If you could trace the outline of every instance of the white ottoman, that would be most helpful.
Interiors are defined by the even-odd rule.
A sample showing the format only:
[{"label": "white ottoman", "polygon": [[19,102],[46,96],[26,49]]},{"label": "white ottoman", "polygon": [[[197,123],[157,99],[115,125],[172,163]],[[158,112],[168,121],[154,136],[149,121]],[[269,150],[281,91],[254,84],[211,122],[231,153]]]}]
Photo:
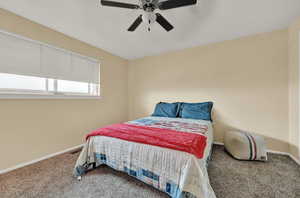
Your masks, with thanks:
[{"label": "white ottoman", "polygon": [[225,133],[224,142],[225,149],[235,158],[241,160],[250,160],[267,161],[267,153],[264,138],[260,136],[252,134],[247,132],[237,131],[229,131]]}]

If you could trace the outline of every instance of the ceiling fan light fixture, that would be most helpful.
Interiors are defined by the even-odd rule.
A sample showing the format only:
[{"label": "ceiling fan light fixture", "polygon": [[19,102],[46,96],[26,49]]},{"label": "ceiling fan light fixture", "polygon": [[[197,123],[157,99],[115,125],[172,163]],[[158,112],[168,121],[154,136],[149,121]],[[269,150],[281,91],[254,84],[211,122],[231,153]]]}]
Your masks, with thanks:
[{"label": "ceiling fan light fixture", "polygon": [[154,12],[144,12],[142,16],[142,18],[143,22],[147,24],[148,25],[149,25],[153,24],[156,20],[157,17],[156,16]]}]

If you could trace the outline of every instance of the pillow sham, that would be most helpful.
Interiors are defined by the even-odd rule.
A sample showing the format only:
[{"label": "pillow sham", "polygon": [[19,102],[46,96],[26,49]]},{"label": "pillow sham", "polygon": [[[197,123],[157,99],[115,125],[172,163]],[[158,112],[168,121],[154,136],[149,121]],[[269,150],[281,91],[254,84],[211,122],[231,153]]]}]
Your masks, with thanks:
[{"label": "pillow sham", "polygon": [[165,117],[167,117],[176,118],[178,114],[179,110],[178,112],[179,103],[169,103],[161,102],[156,105],[153,115],[152,113],[152,116]]},{"label": "pillow sham", "polygon": [[205,102],[203,103],[182,103],[180,109],[179,117],[183,118],[196,119],[207,120],[212,121],[211,114],[213,103],[211,102]]},{"label": "pillow sham", "polygon": [[[182,111],[184,106],[195,106],[203,104],[203,103],[188,103],[182,102],[178,104],[180,105],[179,108],[178,117],[182,117]],[[203,102],[205,103],[207,102]]]}]

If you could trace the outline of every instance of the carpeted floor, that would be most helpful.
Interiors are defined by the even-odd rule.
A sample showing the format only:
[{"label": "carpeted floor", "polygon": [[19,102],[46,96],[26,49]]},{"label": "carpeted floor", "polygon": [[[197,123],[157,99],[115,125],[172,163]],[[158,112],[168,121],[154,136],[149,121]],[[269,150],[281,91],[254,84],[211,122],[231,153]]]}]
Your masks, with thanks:
[{"label": "carpeted floor", "polygon": [[[58,197],[71,198],[75,198],[79,197],[86,198],[93,198],[97,197],[102,198],[151,198],[168,197],[168,196],[127,175],[113,170],[105,166],[100,167],[84,176],[82,181],[78,181],[72,177],[72,170],[79,153],[71,154],[67,153],[38,163],[0,176],[0,198],[14,198],[23,197],[54,198]],[[265,163],[259,162],[252,162],[238,161],[233,159],[224,152],[222,146],[214,146],[213,154],[213,158],[209,168],[209,173],[212,186],[218,198],[300,198],[300,167],[287,156],[269,154],[269,162]]]}]

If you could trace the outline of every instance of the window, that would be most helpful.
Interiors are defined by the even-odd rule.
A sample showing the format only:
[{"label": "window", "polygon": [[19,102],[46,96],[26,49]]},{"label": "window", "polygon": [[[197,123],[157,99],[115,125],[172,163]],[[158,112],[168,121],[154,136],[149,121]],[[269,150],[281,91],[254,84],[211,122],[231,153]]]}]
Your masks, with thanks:
[{"label": "window", "polygon": [[70,95],[77,96],[75,95],[90,96],[99,96],[99,89],[97,84],[81,82],[62,80],[44,78],[28,76],[19,75],[3,73],[0,73],[0,86],[1,94],[11,94],[9,93],[18,94],[32,94],[55,95],[59,95],[61,94],[66,95]]},{"label": "window", "polygon": [[29,91],[31,90],[34,91],[45,91],[46,83],[45,79],[43,78],[36,77],[26,76],[11,74],[0,73],[0,86],[1,92],[18,91],[16,90],[22,91],[20,90],[27,91],[25,90]]},{"label": "window", "polygon": [[8,33],[0,31],[0,97],[8,98],[13,97],[27,97],[31,98],[34,97],[59,98],[64,97],[68,98],[79,97],[100,97],[100,64],[97,60],[68,51],[54,47],[35,41]]}]

